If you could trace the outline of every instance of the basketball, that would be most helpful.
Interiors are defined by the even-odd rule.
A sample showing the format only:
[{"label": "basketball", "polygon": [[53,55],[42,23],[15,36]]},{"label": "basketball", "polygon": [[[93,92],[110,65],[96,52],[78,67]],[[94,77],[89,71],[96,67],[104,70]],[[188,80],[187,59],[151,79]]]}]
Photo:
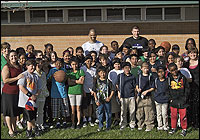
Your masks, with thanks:
[{"label": "basketball", "polygon": [[58,70],[60,71],[56,71],[54,74],[54,77],[56,81],[60,83],[64,81],[65,81],[66,77],[66,73],[62,70]]},{"label": "basketball", "polygon": [[161,43],[160,46],[164,47],[166,52],[169,52],[171,48],[171,44],[167,41],[165,41]]}]

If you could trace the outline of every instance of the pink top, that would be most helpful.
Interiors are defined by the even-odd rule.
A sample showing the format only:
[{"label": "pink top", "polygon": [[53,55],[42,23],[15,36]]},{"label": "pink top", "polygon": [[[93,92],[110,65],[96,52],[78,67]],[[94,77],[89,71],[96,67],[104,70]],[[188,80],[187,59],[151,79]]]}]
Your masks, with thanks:
[{"label": "pink top", "polygon": [[198,65],[199,64],[193,66],[189,66],[190,69],[195,69]]}]

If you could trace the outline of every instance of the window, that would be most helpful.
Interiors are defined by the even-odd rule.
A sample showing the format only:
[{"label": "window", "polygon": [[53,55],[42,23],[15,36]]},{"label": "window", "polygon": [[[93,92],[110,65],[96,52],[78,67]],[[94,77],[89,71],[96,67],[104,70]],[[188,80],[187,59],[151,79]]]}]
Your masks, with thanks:
[{"label": "window", "polygon": [[61,10],[49,10],[47,11],[48,15],[48,22],[63,22],[63,11]]},{"label": "window", "polygon": [[122,20],[122,9],[107,9],[107,20],[109,21],[118,20]]},{"label": "window", "polygon": [[34,11],[36,10],[32,11],[30,11],[30,16],[31,22],[38,23],[46,22],[45,21],[45,11],[43,10]]},{"label": "window", "polygon": [[185,20],[199,20],[199,7],[193,7],[189,8],[191,7],[186,7],[185,10]]},{"label": "window", "polygon": [[8,12],[6,11],[1,11],[1,23],[8,23]]},{"label": "window", "polygon": [[141,20],[141,9],[139,8],[128,8],[126,9],[125,10],[125,19],[128,20]]},{"label": "window", "polygon": [[146,19],[149,20],[162,20],[162,8],[147,8],[146,11]]},{"label": "window", "polygon": [[73,10],[69,10],[68,13],[68,19],[69,17],[68,21],[70,22],[74,22],[83,21],[83,9],[77,9]]},{"label": "window", "polygon": [[20,22],[18,23],[25,22],[25,12],[23,11],[15,11],[17,12],[12,13],[14,12],[10,12],[10,21],[11,23],[15,23]]},{"label": "window", "polygon": [[178,7],[176,8],[165,8],[165,20],[180,20],[181,16],[180,15],[180,8]]},{"label": "window", "polygon": [[101,9],[87,9],[86,12],[86,21],[101,21]]}]

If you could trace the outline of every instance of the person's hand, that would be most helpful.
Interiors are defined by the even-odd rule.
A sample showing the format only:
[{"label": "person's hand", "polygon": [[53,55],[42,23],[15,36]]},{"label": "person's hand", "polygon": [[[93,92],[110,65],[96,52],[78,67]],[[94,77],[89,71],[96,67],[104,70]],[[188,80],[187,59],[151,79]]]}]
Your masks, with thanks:
[{"label": "person's hand", "polygon": [[100,106],[100,102],[96,102],[96,105],[99,106]]},{"label": "person's hand", "polygon": [[95,92],[93,91],[91,91],[91,95],[94,96]]},{"label": "person's hand", "polygon": [[32,95],[31,98],[34,102],[35,101],[37,96],[36,95]]},{"label": "person's hand", "polygon": [[109,102],[111,99],[109,97],[104,100],[107,102]]},{"label": "person's hand", "polygon": [[142,94],[143,95],[145,96],[148,92],[149,91],[143,91]]},{"label": "person's hand", "polygon": [[142,91],[139,87],[137,90],[138,94],[139,93]]},{"label": "person's hand", "polygon": [[24,77],[24,75],[22,73],[18,75],[17,78],[18,80]]}]

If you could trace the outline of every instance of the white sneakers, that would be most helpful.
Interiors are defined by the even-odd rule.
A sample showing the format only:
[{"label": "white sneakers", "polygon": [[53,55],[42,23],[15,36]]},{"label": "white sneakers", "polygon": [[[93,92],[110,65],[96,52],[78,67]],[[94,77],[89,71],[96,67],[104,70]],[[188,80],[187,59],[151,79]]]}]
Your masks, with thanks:
[{"label": "white sneakers", "polygon": [[19,129],[23,129],[23,127],[20,121],[17,121],[16,124]]}]

